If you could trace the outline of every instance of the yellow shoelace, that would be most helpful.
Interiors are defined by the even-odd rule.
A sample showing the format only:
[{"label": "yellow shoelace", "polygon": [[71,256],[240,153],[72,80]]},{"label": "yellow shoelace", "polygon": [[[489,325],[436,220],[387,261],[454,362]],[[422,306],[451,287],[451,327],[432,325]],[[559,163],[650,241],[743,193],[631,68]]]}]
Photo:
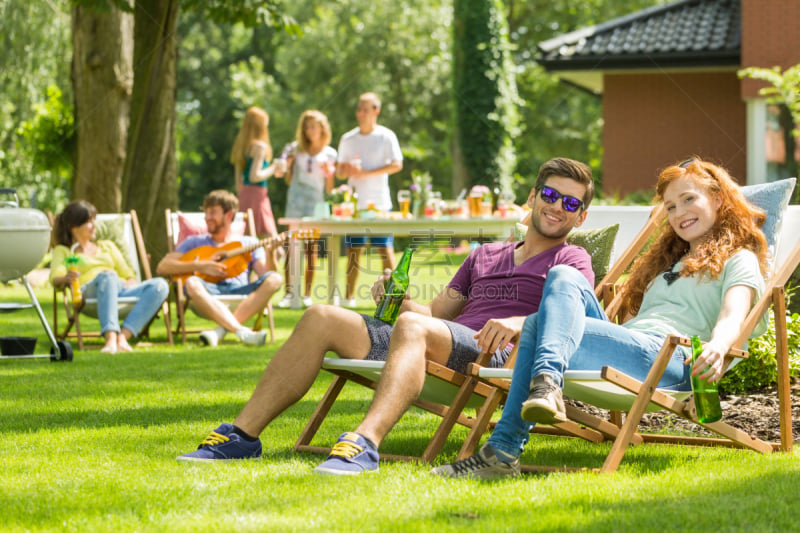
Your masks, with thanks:
[{"label": "yellow shoelace", "polygon": [[212,431],[204,440],[199,447],[210,446],[216,445],[227,442],[231,439],[224,435]]},{"label": "yellow shoelace", "polygon": [[340,441],[335,444],[330,452],[329,456],[335,456],[349,459],[363,451],[362,447],[350,441]]}]

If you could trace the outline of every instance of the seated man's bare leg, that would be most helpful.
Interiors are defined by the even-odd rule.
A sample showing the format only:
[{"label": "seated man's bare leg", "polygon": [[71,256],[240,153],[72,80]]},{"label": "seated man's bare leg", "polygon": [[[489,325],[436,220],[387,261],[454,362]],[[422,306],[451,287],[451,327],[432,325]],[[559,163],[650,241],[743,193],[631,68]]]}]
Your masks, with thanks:
[{"label": "seated man's bare leg", "polygon": [[371,347],[369,336],[363,319],[358,313],[333,306],[316,304],[308,308],[287,340],[276,353],[266,368],[250,399],[233,423],[251,436],[258,436],[268,423],[290,406],[301,399],[309,389],[317,376],[326,352],[332,351],[345,358],[362,359],[366,357]]},{"label": "seated man's bare leg", "polygon": [[261,284],[261,285],[239,304],[233,314],[236,319],[240,324],[244,323],[255,314],[262,311],[276,291],[280,288],[283,282],[283,277],[276,272],[272,272]]},{"label": "seated man's bare leg", "polygon": [[208,292],[199,278],[191,277],[186,280],[185,287],[186,293],[189,298],[194,304],[199,314],[204,317],[212,320],[230,332],[235,332],[241,327],[240,323],[227,306],[221,304],[212,296]]},{"label": "seated man's bare leg", "polygon": [[431,360],[443,364],[447,363],[452,347],[452,337],[449,329],[442,321],[414,313],[404,313],[399,316],[392,332],[387,362],[377,386],[373,400],[364,419],[355,431],[378,446],[386,435],[420,394],[425,380],[426,360]]}]

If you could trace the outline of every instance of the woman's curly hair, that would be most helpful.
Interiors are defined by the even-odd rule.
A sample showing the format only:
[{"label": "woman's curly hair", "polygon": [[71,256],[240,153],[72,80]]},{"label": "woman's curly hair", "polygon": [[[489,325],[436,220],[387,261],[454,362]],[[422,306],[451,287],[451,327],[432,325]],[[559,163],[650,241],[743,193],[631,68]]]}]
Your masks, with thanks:
[{"label": "woman's curly hair", "polygon": [[708,236],[689,257],[684,257],[689,251],[689,243],[679,237],[666,221],[666,215],[661,222],[660,233],[645,253],[634,263],[631,274],[625,284],[625,302],[630,313],[638,312],[644,293],[654,278],[664,271],[670,270],[677,261],[684,258],[680,276],[690,276],[699,273],[715,278],[719,276],[727,259],[742,249],[749,249],[757,256],[762,274],[767,272],[768,245],[761,228],[766,219],[765,213],[748,202],[738,186],[725,169],[696,157],[685,162],[667,167],[660,173],[656,189],[656,200],[661,202],[668,186],[676,180],[688,175],[712,196],[718,196],[721,200],[715,223]]}]

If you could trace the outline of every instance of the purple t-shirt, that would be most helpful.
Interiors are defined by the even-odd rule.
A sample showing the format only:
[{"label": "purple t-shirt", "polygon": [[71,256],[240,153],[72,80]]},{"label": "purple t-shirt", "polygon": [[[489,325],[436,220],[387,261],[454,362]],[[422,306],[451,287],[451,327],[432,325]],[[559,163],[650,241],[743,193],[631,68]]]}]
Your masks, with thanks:
[{"label": "purple t-shirt", "polygon": [[551,267],[561,264],[572,266],[582,273],[593,287],[594,277],[589,254],[581,247],[564,243],[528,259],[522,265],[514,266],[513,251],[522,242],[510,243],[485,243],[469,255],[447,286],[466,296],[467,300],[460,314],[454,321],[477,331],[490,319],[529,315],[538,311],[546,276]]},{"label": "purple t-shirt", "polygon": [[[204,235],[194,235],[187,238],[176,246],[175,251],[184,254],[191,250],[200,246],[208,246],[217,247],[220,245],[216,244],[208,233]],[[227,278],[233,282],[235,279],[236,284],[244,285],[249,282],[249,271],[253,269],[253,265],[256,261],[265,259],[264,247],[258,247],[251,252],[252,259],[248,265],[248,269],[234,278]],[[250,236],[240,236],[235,239],[244,246],[255,244],[259,241],[254,237]]]}]

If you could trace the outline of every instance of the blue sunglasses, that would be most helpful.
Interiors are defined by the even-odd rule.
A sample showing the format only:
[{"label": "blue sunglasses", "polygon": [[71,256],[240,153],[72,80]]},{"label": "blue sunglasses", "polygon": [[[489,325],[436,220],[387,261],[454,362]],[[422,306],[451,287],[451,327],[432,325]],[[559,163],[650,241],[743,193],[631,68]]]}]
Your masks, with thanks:
[{"label": "blue sunglasses", "polygon": [[540,197],[547,203],[552,204],[556,202],[560,197],[562,201],[561,203],[563,209],[568,212],[575,212],[583,207],[583,201],[575,197],[563,194],[551,187],[543,186],[540,191]]}]

